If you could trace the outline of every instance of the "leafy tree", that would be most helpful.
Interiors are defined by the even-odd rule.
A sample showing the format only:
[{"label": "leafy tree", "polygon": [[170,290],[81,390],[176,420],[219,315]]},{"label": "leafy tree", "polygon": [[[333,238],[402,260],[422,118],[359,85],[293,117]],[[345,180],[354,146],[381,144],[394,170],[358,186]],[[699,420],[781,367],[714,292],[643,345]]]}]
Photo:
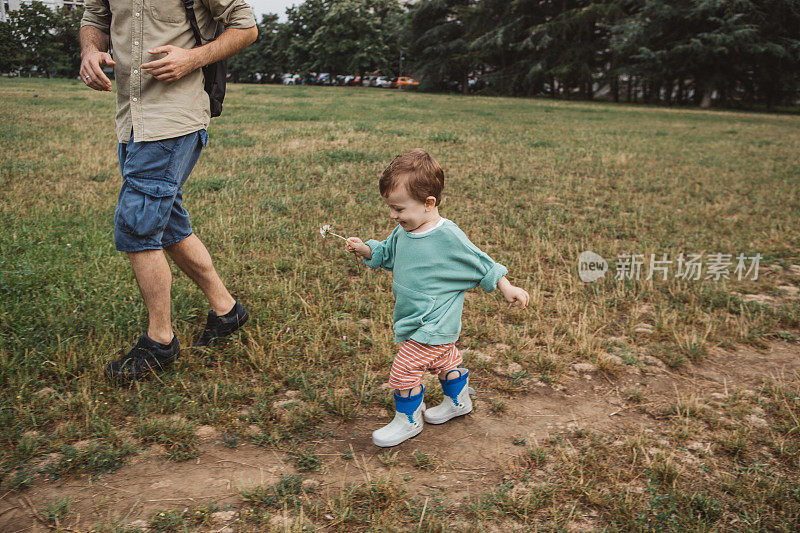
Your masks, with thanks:
[{"label": "leafy tree", "polygon": [[769,107],[780,104],[792,105],[800,89],[800,4],[795,0],[762,0],[758,2],[748,2],[747,21],[756,27],[756,32],[753,36],[754,42],[749,48],[748,57],[736,61],[736,76],[740,79],[744,89],[744,100],[751,103],[759,99]]},{"label": "leafy tree", "polygon": [[[710,105],[713,97],[718,105],[795,104],[800,86],[800,3],[796,0],[421,0],[403,5],[396,0],[307,0],[286,10],[287,22],[279,23],[276,15],[265,15],[259,23],[259,40],[228,62],[233,80],[248,81],[289,71],[307,74],[313,71],[337,74],[379,71],[384,74],[399,73],[401,50],[406,58],[405,72],[421,77],[423,90],[451,90],[459,86],[467,93],[471,76],[478,76],[480,90],[496,94],[594,98],[599,86],[616,101],[626,89],[629,100],[642,94],[645,101]],[[0,23],[0,71],[18,70],[44,75],[74,76],[79,68],[78,28],[81,10],[53,12],[36,1],[12,12],[9,23]]]},{"label": "leafy tree", "polygon": [[563,0],[561,10],[551,19],[536,29],[534,33],[542,32],[546,44],[543,48],[544,64],[548,67],[546,71],[553,78],[561,81],[562,86],[566,89],[565,95],[569,96],[571,87],[577,89],[584,98],[591,99],[593,95],[594,75],[600,71],[606,47],[605,33],[599,26],[605,13],[606,4],[585,0],[571,1]]},{"label": "leafy tree", "polygon": [[282,26],[278,21],[278,16],[274,14],[264,14],[259,25],[259,34],[257,40],[251,45],[229,59],[228,68],[234,81],[253,81],[257,72],[262,76],[261,80],[266,80],[272,75],[279,76],[286,68],[286,60],[285,47],[281,40],[281,30]]},{"label": "leafy tree", "polygon": [[80,44],[78,34],[81,20],[83,13],[83,8],[73,9],[72,10],[62,7],[57,11],[53,31],[53,40],[58,54],[51,68],[54,75],[68,77],[75,77],[79,75],[81,59],[80,52]]},{"label": "leafy tree", "polygon": [[8,22],[0,22],[0,72],[9,72],[15,70],[20,67],[21,61],[20,52],[21,54],[22,45],[13,30],[13,26]]},{"label": "leafy tree", "polygon": [[401,11],[398,3],[394,0],[331,0],[327,11],[309,43],[312,60],[309,68],[318,72],[326,71],[335,74],[379,70],[385,73],[393,71],[392,65],[394,58],[398,57],[399,51],[394,21]]},{"label": "leafy tree", "polygon": [[324,18],[329,8],[330,0],[307,0],[301,4],[288,8],[286,12],[287,16],[285,35],[285,40],[288,44],[286,51],[288,67],[292,70],[299,71],[305,74],[311,72],[314,59],[311,54],[311,42],[316,31],[322,26]]},{"label": "leafy tree", "polygon": [[689,93],[695,104],[710,105],[712,94],[717,94],[722,104],[727,104],[729,98],[743,91],[743,98],[752,102],[760,91],[770,105],[796,94],[800,46],[800,7],[790,0],[772,0],[768,6],[747,0],[647,0],[636,14],[618,24],[613,45],[630,66],[629,70],[646,80],[645,101],[655,98],[669,102],[672,94],[682,103]]},{"label": "leafy tree", "polygon": [[38,71],[49,77],[54,73],[60,60],[60,50],[54,34],[54,29],[58,23],[58,15],[39,2],[21,4],[19,9],[11,12],[9,18],[13,33],[21,44],[20,51],[20,68],[26,72]]},{"label": "leafy tree", "polygon": [[468,23],[468,37],[470,48],[484,72],[482,76],[487,85],[485,91],[498,94],[531,95],[541,92],[544,82],[542,59],[538,51],[538,44],[529,41],[533,29],[546,21],[547,9],[543,2],[536,0],[484,0],[475,4],[469,15]]},{"label": "leafy tree", "polygon": [[470,48],[466,28],[465,21],[473,4],[472,0],[422,0],[410,7],[406,24],[405,33],[412,65],[423,78],[422,83],[423,88],[432,89],[446,89],[459,84],[465,94],[469,91],[468,76],[479,64],[477,57]]}]

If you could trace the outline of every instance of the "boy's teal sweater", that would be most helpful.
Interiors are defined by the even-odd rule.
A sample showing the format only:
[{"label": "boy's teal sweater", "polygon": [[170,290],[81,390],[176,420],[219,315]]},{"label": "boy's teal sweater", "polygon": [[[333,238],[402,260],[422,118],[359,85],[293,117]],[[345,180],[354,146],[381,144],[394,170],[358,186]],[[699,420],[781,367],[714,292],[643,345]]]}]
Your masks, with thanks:
[{"label": "boy's teal sweater", "polygon": [[417,234],[408,232],[398,225],[387,239],[382,242],[372,239],[366,242],[372,252],[371,260],[364,259],[366,265],[372,268],[383,268],[393,272],[393,292],[395,303],[393,322],[396,342],[412,339],[421,343],[436,345],[454,342],[459,338],[465,291],[479,285],[487,292],[493,291],[501,277],[507,274],[507,268],[494,262],[487,254],[478,249],[452,221],[445,219],[441,225],[425,233]]}]

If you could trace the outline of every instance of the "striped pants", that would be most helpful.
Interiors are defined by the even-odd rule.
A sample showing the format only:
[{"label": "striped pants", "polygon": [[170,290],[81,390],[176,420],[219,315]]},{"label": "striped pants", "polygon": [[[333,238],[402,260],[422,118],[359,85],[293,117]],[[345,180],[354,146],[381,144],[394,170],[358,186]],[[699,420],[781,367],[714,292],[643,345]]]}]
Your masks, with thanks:
[{"label": "striped pants", "polygon": [[393,362],[390,373],[389,386],[399,390],[411,389],[419,385],[426,370],[437,375],[457,368],[462,362],[462,356],[454,343],[439,345],[433,345],[423,344],[413,340],[403,342]]}]

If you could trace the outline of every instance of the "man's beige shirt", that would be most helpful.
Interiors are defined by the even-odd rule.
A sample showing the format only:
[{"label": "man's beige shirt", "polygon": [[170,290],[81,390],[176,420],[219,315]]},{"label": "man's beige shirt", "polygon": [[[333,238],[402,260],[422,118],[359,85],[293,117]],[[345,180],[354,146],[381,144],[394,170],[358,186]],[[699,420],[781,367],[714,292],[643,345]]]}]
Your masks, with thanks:
[{"label": "man's beige shirt", "polygon": [[[190,133],[208,127],[210,120],[210,107],[208,95],[204,90],[204,78],[201,68],[172,83],[162,82],[141,70],[141,65],[155,59],[163,58],[164,54],[150,55],[147,50],[168,44],[187,49],[195,47],[195,39],[181,0],[110,0],[110,12],[103,0],[85,0],[85,10],[80,26],[94,26],[111,36],[117,92],[116,125],[118,142],[127,143],[133,130],[134,142],[161,140]],[[203,36],[213,38],[217,20],[227,28],[249,28],[256,25],[252,10],[243,0],[194,0],[194,11]]]}]

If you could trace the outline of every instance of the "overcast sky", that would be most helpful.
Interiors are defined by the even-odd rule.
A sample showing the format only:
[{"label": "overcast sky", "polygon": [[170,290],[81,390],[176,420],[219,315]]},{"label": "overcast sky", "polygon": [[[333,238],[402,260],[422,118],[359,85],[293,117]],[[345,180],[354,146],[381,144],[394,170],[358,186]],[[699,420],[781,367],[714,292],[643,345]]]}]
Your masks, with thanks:
[{"label": "overcast sky", "polygon": [[286,21],[285,12],[286,8],[296,4],[302,3],[302,0],[247,0],[253,9],[257,21],[261,21],[261,15],[267,13],[277,13],[280,17],[280,21]]}]

